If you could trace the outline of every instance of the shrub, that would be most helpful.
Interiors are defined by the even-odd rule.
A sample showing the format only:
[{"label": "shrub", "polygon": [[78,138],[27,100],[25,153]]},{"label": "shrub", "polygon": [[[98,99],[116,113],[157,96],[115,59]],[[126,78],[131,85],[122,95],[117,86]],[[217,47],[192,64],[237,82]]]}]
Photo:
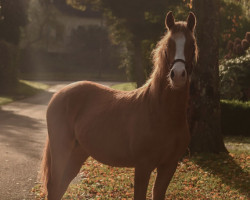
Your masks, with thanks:
[{"label": "shrub", "polygon": [[245,36],[245,38],[250,44],[250,32],[247,32]]},{"label": "shrub", "polygon": [[250,136],[250,101],[246,102],[242,102],[235,100],[229,101],[231,100],[221,100],[221,122],[222,134],[225,135],[231,135],[240,136],[238,135],[246,136]]},{"label": "shrub", "polygon": [[232,59],[228,60],[223,60],[220,65],[219,67],[220,71],[221,91],[221,95],[222,99],[231,99],[246,100],[250,100],[250,91],[249,93],[250,87],[250,49],[246,50],[246,55]]},{"label": "shrub", "polygon": [[15,46],[8,43],[4,41],[0,41],[0,94],[6,94],[10,93],[15,89],[18,82],[17,77],[18,70],[17,69],[17,50]]},{"label": "shrub", "polygon": [[244,51],[246,51],[249,47],[249,41],[248,43],[247,39],[243,39],[241,42],[241,45]]}]

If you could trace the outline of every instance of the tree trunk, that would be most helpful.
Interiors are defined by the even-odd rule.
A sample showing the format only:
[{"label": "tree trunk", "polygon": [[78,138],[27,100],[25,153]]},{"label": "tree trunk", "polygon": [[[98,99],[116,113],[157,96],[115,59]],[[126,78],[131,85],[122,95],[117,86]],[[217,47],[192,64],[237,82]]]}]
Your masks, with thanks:
[{"label": "tree trunk", "polygon": [[190,147],[191,153],[198,152],[208,152],[212,153],[225,152],[227,151],[224,144],[221,132],[221,121],[219,83],[218,58],[219,54],[218,50],[219,46],[219,0],[193,0],[197,22],[197,41],[199,49],[199,56],[197,65],[193,75],[190,90],[190,103],[189,118],[190,130],[192,137]]}]

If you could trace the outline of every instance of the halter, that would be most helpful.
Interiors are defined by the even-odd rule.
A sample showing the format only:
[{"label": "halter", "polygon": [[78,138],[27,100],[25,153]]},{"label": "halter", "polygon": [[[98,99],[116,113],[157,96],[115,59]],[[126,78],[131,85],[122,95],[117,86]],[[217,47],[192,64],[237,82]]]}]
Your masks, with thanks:
[{"label": "halter", "polygon": [[186,69],[186,61],[182,59],[175,59],[170,65],[171,70],[173,66],[173,65],[178,62],[180,62],[184,64]]},{"label": "halter", "polygon": [[167,56],[167,52],[165,50],[165,54],[167,62],[167,63],[170,69],[171,70],[174,64],[178,62],[180,62],[184,64],[185,66],[185,68],[188,74],[190,75],[192,72],[193,68],[193,64],[191,62],[190,67],[191,68],[187,68],[188,64],[185,60],[181,59],[176,59],[171,63],[168,62]]}]

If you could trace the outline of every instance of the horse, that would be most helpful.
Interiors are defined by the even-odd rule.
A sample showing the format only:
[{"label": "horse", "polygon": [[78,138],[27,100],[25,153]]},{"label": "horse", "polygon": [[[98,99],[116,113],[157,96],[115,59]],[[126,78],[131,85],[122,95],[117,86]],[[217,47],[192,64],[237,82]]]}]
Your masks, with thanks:
[{"label": "horse", "polygon": [[91,157],[104,164],[117,167],[131,167],[135,169],[134,182],[134,200],[146,199],[146,194],[151,172],[156,169],[157,174],[153,190],[153,200],[163,200],[168,186],[177,166],[179,160],[187,149],[190,139],[190,135],[187,120],[187,111],[189,96],[190,79],[195,60],[197,56],[197,46],[194,31],[196,24],[196,16],[190,11],[186,21],[176,21],[171,11],[166,14],[165,24],[167,31],[158,43],[152,53],[153,61],[153,69],[149,80],[140,88],[130,91],[119,91],[90,81],[81,81],[70,84],[53,95],[47,109],[47,121],[48,135],[43,156],[42,167],[42,179],[48,200],[60,200],[67,189],[69,184],[77,174],[87,158]]}]

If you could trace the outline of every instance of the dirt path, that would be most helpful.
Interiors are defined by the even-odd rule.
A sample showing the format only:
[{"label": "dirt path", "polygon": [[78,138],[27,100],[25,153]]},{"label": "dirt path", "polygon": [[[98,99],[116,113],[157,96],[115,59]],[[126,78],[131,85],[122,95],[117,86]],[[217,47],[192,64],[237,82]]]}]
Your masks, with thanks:
[{"label": "dirt path", "polygon": [[[31,188],[35,185],[39,168],[41,156],[47,133],[46,127],[45,116],[47,104],[53,93],[68,83],[51,83],[52,87],[47,91],[30,98],[19,101],[0,107],[0,200],[13,200],[32,199],[30,192]],[[112,85],[112,82],[101,82],[105,85]]]}]

